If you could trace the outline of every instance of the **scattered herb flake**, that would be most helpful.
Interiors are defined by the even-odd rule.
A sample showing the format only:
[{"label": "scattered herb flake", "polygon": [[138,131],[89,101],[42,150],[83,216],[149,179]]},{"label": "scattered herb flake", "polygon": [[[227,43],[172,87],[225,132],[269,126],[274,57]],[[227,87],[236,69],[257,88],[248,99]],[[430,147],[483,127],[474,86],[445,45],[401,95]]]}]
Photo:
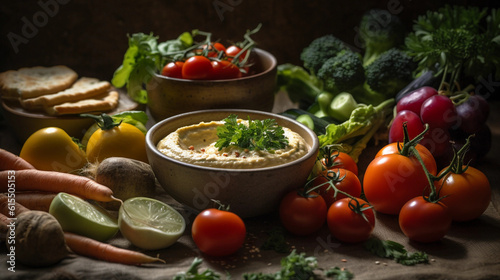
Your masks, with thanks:
[{"label": "scattered herb flake", "polygon": [[354,274],[348,270],[343,268],[335,267],[325,271],[325,276],[329,278],[332,278],[338,280],[349,280],[354,278]]},{"label": "scattered herb flake", "polygon": [[267,240],[262,244],[261,249],[264,250],[274,250],[275,252],[282,253],[289,253],[290,251],[290,246],[287,244],[284,233],[284,229],[280,227],[274,227],[268,232],[269,236]]},{"label": "scattered herb flake", "polygon": [[367,250],[378,256],[395,260],[398,263],[409,266],[421,263],[429,263],[428,255],[426,253],[422,252],[409,253],[404,247],[403,245],[393,241],[387,240],[381,240],[376,238],[372,238],[366,241],[364,245]]}]

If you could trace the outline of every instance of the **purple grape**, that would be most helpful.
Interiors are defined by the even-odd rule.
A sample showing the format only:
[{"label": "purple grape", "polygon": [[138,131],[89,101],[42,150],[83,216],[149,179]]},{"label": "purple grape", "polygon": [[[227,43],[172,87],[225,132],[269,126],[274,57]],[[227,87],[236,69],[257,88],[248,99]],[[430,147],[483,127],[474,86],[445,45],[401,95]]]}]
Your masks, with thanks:
[{"label": "purple grape", "polygon": [[469,134],[475,133],[485,124],[488,117],[490,108],[488,103],[482,96],[478,95],[471,95],[465,102],[457,106],[456,105],[457,116],[458,116],[456,125],[463,131]]}]

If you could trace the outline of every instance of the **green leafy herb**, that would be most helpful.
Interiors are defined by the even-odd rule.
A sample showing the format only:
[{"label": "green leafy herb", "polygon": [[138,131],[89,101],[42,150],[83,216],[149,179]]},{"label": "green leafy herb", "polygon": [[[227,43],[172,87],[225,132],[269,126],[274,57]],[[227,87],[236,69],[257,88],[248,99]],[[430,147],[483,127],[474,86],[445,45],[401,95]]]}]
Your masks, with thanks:
[{"label": "green leafy herb", "polygon": [[137,102],[143,104],[147,103],[147,93],[144,86],[150,81],[151,77],[163,67],[167,59],[173,59],[181,51],[187,48],[193,44],[193,40],[191,34],[186,32],[180,35],[176,40],[171,40],[158,44],[158,38],[152,34],[136,33],[129,37],[128,44],[129,46],[124,56],[122,64],[115,72],[111,82],[115,87],[120,88],[126,86],[129,95]]},{"label": "green leafy herb", "polygon": [[272,152],[277,149],[285,148],[288,144],[288,139],[285,137],[283,128],[273,119],[255,120],[248,119],[248,126],[238,121],[236,115],[233,114],[224,119],[224,125],[217,127],[217,135],[219,139],[214,146],[221,150],[226,147],[235,146],[245,149],[252,150],[266,150]]},{"label": "green leafy herb", "polygon": [[186,272],[182,272],[174,276],[173,280],[216,280],[221,279],[220,275],[216,273],[212,270],[211,269],[207,269],[200,273],[199,272],[199,267],[201,264],[203,260],[199,258],[195,258],[193,262]]},{"label": "green leafy herb", "polygon": [[264,250],[273,250],[279,253],[289,253],[290,251],[290,247],[287,243],[284,234],[284,229],[281,227],[274,227],[268,232],[269,234],[269,238],[262,244],[261,249]]},{"label": "green leafy herb", "polygon": [[325,276],[331,278],[333,278],[337,280],[349,280],[354,278],[354,274],[348,270],[343,268],[335,267],[325,271]]},{"label": "green leafy herb", "polygon": [[403,245],[393,241],[387,240],[381,240],[376,238],[372,238],[366,241],[364,245],[367,250],[378,256],[395,260],[397,262],[403,265],[407,265],[409,266],[421,263],[427,263],[429,262],[427,254],[419,251],[412,253],[407,252]]},{"label": "green leafy herb", "polygon": [[307,280],[314,279],[318,279],[318,276],[314,272],[318,265],[316,258],[311,256],[307,256],[303,253],[298,254],[294,249],[289,255],[281,260],[281,270],[273,274],[264,274],[260,273],[256,274],[252,273],[243,275],[245,280],[254,280],[289,279],[302,279]]},{"label": "green leafy herb", "polygon": [[[435,11],[429,11],[425,14],[418,17],[413,28],[413,32],[408,35],[405,43],[410,55],[414,56],[415,60],[419,62],[418,71],[437,70],[437,74],[442,74],[443,84],[448,84],[453,89],[455,82],[460,82],[462,78],[469,77],[477,80],[481,77],[485,77],[496,72],[496,79],[500,79],[500,45],[499,24],[500,10],[492,9],[490,15],[486,8],[482,9],[475,7],[453,6],[447,5]],[[482,25],[484,20],[486,24]]]}]

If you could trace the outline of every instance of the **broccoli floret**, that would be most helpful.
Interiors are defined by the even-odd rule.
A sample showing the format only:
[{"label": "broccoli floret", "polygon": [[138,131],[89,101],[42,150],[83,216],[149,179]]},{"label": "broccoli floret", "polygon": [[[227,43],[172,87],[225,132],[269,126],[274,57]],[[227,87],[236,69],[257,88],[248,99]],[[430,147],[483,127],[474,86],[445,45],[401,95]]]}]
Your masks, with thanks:
[{"label": "broccoli floret", "polygon": [[409,83],[413,80],[413,73],[417,66],[417,63],[405,52],[395,48],[393,48],[383,53],[374,61],[366,67],[366,82],[371,89],[384,95],[389,98],[394,96]]},{"label": "broccoli floret", "polygon": [[328,59],[321,67],[318,72],[318,77],[324,82],[324,89],[333,93],[336,93],[349,90],[365,82],[365,70],[363,67],[362,58],[360,54],[355,52],[343,50],[333,57]]},{"label": "broccoli floret", "polygon": [[315,39],[308,45],[310,46],[305,47],[301,53],[300,58],[303,62],[304,67],[309,70],[313,75],[317,74],[320,68],[324,63],[328,59],[337,55],[340,51],[348,49],[347,45],[341,40],[332,35],[326,35]]},{"label": "broccoli floret", "polygon": [[392,48],[401,46],[404,44],[405,32],[405,28],[399,17],[386,10],[376,9],[371,9],[363,15],[360,22],[359,35],[361,40],[364,44],[365,51],[363,61],[364,66],[366,66],[373,62],[379,56],[384,52]]}]

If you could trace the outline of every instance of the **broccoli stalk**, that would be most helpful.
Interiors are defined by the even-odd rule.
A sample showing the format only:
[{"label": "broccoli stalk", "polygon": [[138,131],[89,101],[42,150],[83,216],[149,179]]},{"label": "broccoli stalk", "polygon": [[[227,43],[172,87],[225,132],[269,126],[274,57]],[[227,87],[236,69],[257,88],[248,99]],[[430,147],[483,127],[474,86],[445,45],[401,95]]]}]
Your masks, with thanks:
[{"label": "broccoli stalk", "polygon": [[364,44],[365,51],[363,61],[363,65],[366,66],[370,64],[380,56],[384,52],[392,48],[400,46],[404,44],[405,32],[404,26],[399,17],[386,10],[376,9],[371,9],[362,16],[360,23],[359,34],[361,40]]}]

